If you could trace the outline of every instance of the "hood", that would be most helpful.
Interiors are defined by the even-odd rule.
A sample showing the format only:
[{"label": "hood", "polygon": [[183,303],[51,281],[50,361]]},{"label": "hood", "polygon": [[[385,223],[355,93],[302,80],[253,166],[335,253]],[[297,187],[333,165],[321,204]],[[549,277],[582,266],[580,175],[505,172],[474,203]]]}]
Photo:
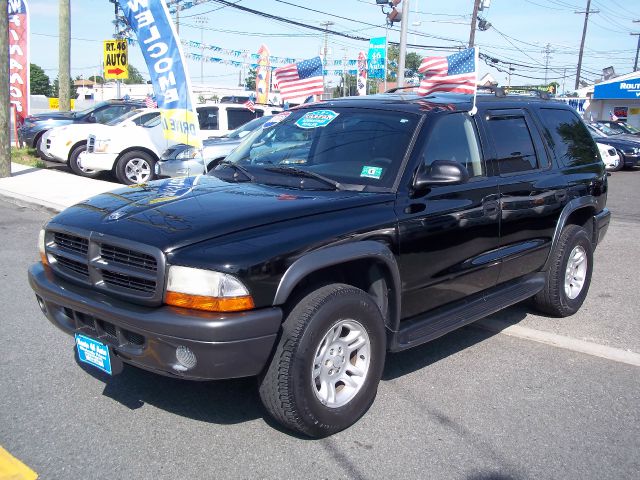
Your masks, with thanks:
[{"label": "hood", "polygon": [[26,120],[36,122],[36,121],[55,120],[72,120],[77,117],[75,117],[75,112],[45,112],[29,115]]},{"label": "hood", "polygon": [[627,138],[622,135],[617,135],[613,136],[610,136],[598,138],[595,140],[600,143],[613,146],[613,147],[621,149],[640,148],[640,138],[635,140]]},{"label": "hood", "polygon": [[351,209],[393,200],[394,195],[389,193],[364,193],[345,191],[305,191],[248,183],[229,183],[212,176],[184,177],[152,182],[146,185],[133,188],[124,188],[93,197],[65,210],[52,219],[52,223],[94,231],[155,246],[166,252],[202,241],[260,226],[312,215]]}]

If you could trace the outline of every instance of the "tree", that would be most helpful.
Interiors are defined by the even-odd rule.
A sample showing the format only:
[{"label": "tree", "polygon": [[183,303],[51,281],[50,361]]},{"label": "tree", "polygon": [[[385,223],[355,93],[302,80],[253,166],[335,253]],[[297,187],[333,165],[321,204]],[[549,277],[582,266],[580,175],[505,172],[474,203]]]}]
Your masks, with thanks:
[{"label": "tree", "polygon": [[[51,87],[50,94],[49,96],[53,98],[59,98],[59,79],[57,76]],[[70,82],[69,98],[71,99],[75,99],[77,95],[76,89],[72,82]]]},{"label": "tree", "polygon": [[[388,64],[387,73],[387,81],[397,81],[399,58],[399,46],[395,45],[390,45],[388,49],[388,55],[387,60]],[[423,57],[414,52],[410,52],[405,55],[405,77],[417,75],[418,69],[422,61]]]},{"label": "tree", "polygon": [[89,80],[94,82],[97,84],[103,84],[105,83],[105,79],[101,76],[99,75],[97,76],[93,75],[88,78]]},{"label": "tree", "polygon": [[30,66],[30,90],[32,95],[43,95],[48,96],[51,90],[51,85],[49,77],[47,76],[42,68],[35,64],[31,63]]},{"label": "tree", "polygon": [[125,84],[145,84],[146,82],[144,78],[140,72],[136,67],[131,64],[128,65],[129,74],[129,78],[122,81]]},{"label": "tree", "polygon": [[257,69],[253,68],[251,68],[248,72],[247,76],[245,79],[245,89],[251,91],[255,91],[256,87],[256,81]]}]

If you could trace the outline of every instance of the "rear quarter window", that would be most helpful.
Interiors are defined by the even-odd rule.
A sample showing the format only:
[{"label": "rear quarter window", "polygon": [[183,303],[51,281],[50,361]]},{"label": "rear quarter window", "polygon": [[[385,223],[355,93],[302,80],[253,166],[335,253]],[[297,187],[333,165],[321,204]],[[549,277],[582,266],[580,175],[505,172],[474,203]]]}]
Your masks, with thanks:
[{"label": "rear quarter window", "polygon": [[548,108],[541,108],[539,113],[544,126],[545,137],[559,162],[568,167],[592,164],[600,161],[598,155],[597,147],[585,125],[575,113],[569,110]]}]

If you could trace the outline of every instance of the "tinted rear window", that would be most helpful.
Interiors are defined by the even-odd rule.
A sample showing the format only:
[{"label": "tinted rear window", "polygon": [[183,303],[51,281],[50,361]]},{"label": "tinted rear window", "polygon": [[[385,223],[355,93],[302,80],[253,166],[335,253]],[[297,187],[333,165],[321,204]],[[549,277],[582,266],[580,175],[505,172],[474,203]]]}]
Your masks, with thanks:
[{"label": "tinted rear window", "polygon": [[541,118],[544,124],[545,132],[545,136],[555,154],[556,158],[566,166],[575,166],[591,164],[599,161],[597,148],[587,128],[576,114],[569,110],[544,108],[540,110]]}]

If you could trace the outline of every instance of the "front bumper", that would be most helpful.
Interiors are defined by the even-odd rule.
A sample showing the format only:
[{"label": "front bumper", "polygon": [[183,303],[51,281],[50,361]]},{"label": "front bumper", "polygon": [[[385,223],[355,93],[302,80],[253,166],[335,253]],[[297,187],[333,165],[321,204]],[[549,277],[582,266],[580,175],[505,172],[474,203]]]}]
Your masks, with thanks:
[{"label": "front bumper", "polygon": [[623,153],[623,156],[624,166],[628,168],[631,167],[640,166],[640,154],[631,154]]},{"label": "front bumper", "polygon": [[119,153],[89,153],[87,152],[81,156],[81,163],[83,168],[98,171],[111,171],[118,157]]},{"label": "front bumper", "polygon": [[[228,314],[190,310],[167,306],[157,307],[146,307],[115,299],[90,289],[75,285],[56,276],[49,268],[37,263],[28,270],[29,282],[36,295],[42,311],[53,324],[70,335],[81,333],[108,345],[113,356],[128,364],[169,376],[195,380],[208,380],[241,377],[257,375],[265,366],[273,349],[282,320],[281,308],[267,308],[241,313]],[[194,353],[197,363],[193,368],[185,371],[176,358],[176,349],[180,346],[187,347]]]},{"label": "front bumper", "polygon": [[178,177],[199,175],[205,173],[202,161],[197,159],[190,160],[176,160],[160,161],[155,164],[155,174],[160,177]]}]

